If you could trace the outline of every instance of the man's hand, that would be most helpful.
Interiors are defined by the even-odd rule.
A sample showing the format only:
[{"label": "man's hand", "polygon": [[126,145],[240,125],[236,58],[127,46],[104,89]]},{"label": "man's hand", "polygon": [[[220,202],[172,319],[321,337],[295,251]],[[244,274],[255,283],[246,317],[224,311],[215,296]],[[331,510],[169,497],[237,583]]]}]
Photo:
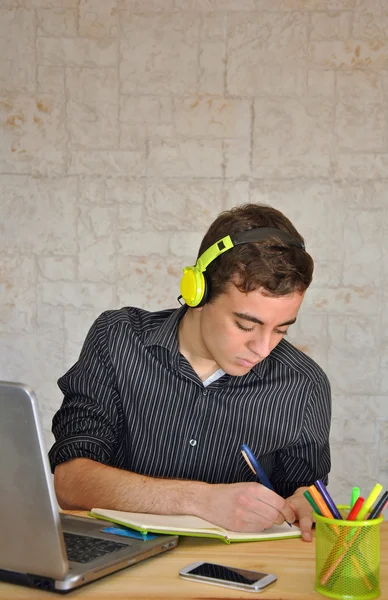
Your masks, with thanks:
[{"label": "man's hand", "polygon": [[209,484],[204,482],[153,478],[101,464],[90,459],[76,458],[56,466],[54,477],[54,481],[58,502],[62,508],[88,510],[99,505],[117,510],[171,515],[176,514],[195,515],[227,529],[246,533],[259,532],[269,528],[274,524],[282,524],[285,520],[291,523],[300,518],[299,501],[304,500],[303,496],[296,501],[297,511],[293,507],[294,496],[287,500],[260,484],[252,482],[228,484]]},{"label": "man's hand", "polygon": [[253,482],[249,483],[219,484],[209,484],[197,507],[196,515],[225,528],[233,531],[246,532],[260,532],[269,528],[274,524],[281,525],[285,520],[291,523],[295,521],[296,517],[295,511],[287,501],[272,491],[260,484]]},{"label": "man's hand", "polygon": [[312,508],[302,493],[308,489],[307,487],[301,487],[296,490],[293,495],[286,499],[288,503],[293,510],[299,523],[302,534],[302,539],[308,542],[312,542],[312,526],[313,522],[312,515]]}]

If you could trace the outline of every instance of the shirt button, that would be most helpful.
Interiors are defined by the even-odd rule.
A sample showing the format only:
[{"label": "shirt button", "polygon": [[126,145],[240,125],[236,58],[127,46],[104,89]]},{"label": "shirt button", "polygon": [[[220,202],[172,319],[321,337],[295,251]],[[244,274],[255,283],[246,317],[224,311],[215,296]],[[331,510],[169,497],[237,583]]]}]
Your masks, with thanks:
[{"label": "shirt button", "polygon": [[196,447],[197,441],[195,439],[190,439],[189,444],[194,447],[195,445]]},{"label": "shirt button", "polygon": [[209,391],[205,390],[203,392],[203,396],[207,396],[208,392]]}]

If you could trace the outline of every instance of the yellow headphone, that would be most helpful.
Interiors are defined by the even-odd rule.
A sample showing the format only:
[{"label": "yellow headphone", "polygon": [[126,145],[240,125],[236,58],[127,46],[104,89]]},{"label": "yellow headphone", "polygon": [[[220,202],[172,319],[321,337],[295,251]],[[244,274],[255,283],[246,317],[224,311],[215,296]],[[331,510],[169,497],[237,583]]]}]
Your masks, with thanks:
[{"label": "yellow headphone", "polygon": [[274,228],[262,227],[227,236],[218,241],[207,249],[197,260],[195,266],[188,266],[184,268],[180,284],[180,295],[178,299],[182,298],[188,307],[199,307],[204,305],[208,301],[210,293],[210,286],[206,271],[207,266],[220,255],[237,245],[248,243],[260,242],[270,237],[274,237],[279,239],[287,245],[305,249],[304,243],[282,230]]}]

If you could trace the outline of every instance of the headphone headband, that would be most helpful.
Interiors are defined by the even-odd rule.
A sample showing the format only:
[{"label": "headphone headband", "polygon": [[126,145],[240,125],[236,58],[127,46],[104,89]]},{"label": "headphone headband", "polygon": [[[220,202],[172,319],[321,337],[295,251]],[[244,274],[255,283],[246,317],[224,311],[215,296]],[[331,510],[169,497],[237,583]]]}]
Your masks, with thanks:
[{"label": "headphone headband", "polygon": [[290,235],[289,233],[276,228],[263,227],[248,230],[234,234],[226,236],[215,243],[211,246],[198,258],[194,267],[190,266],[185,268],[180,286],[181,294],[178,298],[182,297],[186,304],[192,307],[201,306],[208,300],[208,290],[209,286],[206,282],[205,277],[205,271],[209,264],[222,254],[235,246],[247,243],[251,243],[260,242],[271,237],[277,238],[282,242],[289,246],[293,246],[305,250],[305,246],[303,242]]},{"label": "headphone headband", "polygon": [[263,227],[244,231],[231,236],[234,245],[237,245],[245,243],[250,243],[258,242],[273,236],[279,238],[283,242],[290,246],[293,246],[305,250],[305,244],[292,236],[288,232],[275,228]]},{"label": "headphone headband", "polygon": [[305,248],[304,244],[286,232],[280,229],[263,227],[249,230],[226,236],[208,248],[197,260],[195,267],[202,272],[206,271],[207,266],[221,254],[235,246],[247,243],[251,243],[260,242],[271,237],[276,237],[288,245],[300,248],[304,250]]}]

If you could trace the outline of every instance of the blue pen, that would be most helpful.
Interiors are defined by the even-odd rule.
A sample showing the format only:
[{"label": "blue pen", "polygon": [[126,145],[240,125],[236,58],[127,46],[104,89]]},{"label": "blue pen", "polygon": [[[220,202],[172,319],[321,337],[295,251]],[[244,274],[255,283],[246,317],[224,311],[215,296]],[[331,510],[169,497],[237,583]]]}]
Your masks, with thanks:
[{"label": "blue pen", "polygon": [[241,451],[247,463],[251,469],[256,475],[259,480],[264,486],[273,491],[275,490],[272,485],[258,461],[254,454],[246,444],[242,444]]},{"label": "blue pen", "polygon": [[[246,444],[242,444],[241,451],[244,458],[251,469],[256,475],[258,479],[264,486],[273,491],[275,491],[265,472],[261,466],[257,459],[251,450]],[[292,524],[287,522],[290,527],[292,527]]]}]

